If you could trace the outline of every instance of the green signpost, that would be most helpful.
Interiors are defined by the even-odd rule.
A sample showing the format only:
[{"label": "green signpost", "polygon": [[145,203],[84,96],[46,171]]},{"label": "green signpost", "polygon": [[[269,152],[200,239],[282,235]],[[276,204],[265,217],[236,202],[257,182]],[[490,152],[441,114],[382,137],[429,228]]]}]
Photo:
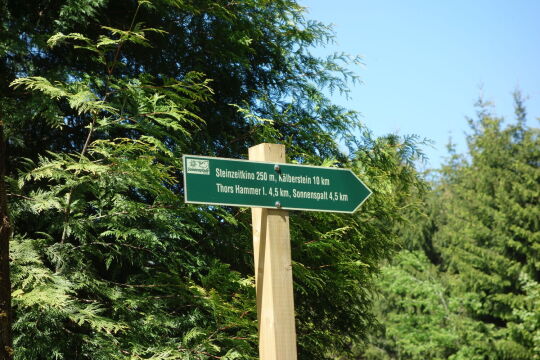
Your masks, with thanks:
[{"label": "green signpost", "polygon": [[302,210],[353,213],[371,194],[370,190],[352,171],[345,169],[252,161],[200,156],[184,155],[183,160],[184,170],[185,198],[186,202],[191,203],[267,208],[289,210]]},{"label": "green signpost", "polygon": [[297,360],[289,221],[288,210],[302,210],[353,213],[372,193],[367,187],[351,170],[334,168],[297,165],[282,163],[285,159],[285,149],[283,145],[263,143],[249,148],[249,160],[242,160],[190,155],[183,155],[185,202],[192,203],[251,207],[253,232],[254,260],[259,328],[259,354],[261,360]]}]

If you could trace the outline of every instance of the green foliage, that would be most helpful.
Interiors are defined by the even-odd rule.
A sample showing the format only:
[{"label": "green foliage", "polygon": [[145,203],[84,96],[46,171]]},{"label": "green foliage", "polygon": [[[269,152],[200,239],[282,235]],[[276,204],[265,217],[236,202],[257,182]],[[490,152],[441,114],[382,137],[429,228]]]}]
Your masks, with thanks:
[{"label": "green foliage", "polygon": [[[538,164],[540,143],[538,129],[528,129],[522,118],[503,129],[501,125],[502,119],[492,117],[484,105],[480,103],[479,120],[472,123],[474,134],[469,140],[471,162],[458,170],[458,176],[448,184],[452,188],[453,198],[448,205],[448,218],[436,236],[449,271],[460,275],[461,289],[469,299],[466,304],[474,319],[494,326],[494,345],[497,358],[528,359],[535,357],[532,344],[527,337],[512,330],[515,322],[520,322],[513,313],[513,309],[522,307],[524,290],[519,276],[529,276],[535,281],[540,281],[539,275],[537,238],[540,222],[538,201],[540,172]],[[516,105],[519,114],[521,104]]]},{"label": "green foliage", "polygon": [[503,127],[503,119],[491,115],[488,104],[478,102],[478,120],[470,120],[472,134],[468,137],[469,153],[465,156],[453,155],[449,162],[441,171],[441,176],[434,184],[434,189],[424,198],[426,215],[413,217],[416,225],[402,232],[406,247],[416,251],[410,252],[405,250],[389,265],[383,269],[380,285],[383,296],[379,311],[379,317],[384,326],[380,335],[372,337],[371,346],[358,350],[370,359],[538,359],[540,355],[538,344],[540,333],[538,311],[538,286],[540,282],[538,236],[540,228],[539,198],[540,190],[540,138],[538,129],[527,127],[525,116],[526,112],[520,94],[515,93],[516,122]]},{"label": "green foliage", "polygon": [[455,360],[482,359],[491,351],[489,341],[494,335],[491,327],[469,318],[462,294],[454,292],[457,277],[442,273],[429,260],[423,252],[412,252],[404,250],[388,265],[383,268],[379,284],[381,295],[377,313],[382,325],[378,333],[371,337],[369,345],[358,349],[368,359],[451,359]]},{"label": "green foliage", "polygon": [[[244,209],[184,205],[181,157],[183,153],[244,157],[249,146],[266,141],[286,144],[290,162],[352,168],[375,193],[358,215],[291,213],[293,261],[300,359],[328,359],[349,352],[351,344],[362,340],[373,326],[372,283],[381,259],[390,256],[398,242],[397,224],[422,184],[412,164],[417,155],[414,139],[400,139],[394,135],[374,140],[358,122],[357,114],[332,104],[324,94],[324,88],[342,91],[353,78],[345,63],[355,60],[339,54],[323,60],[310,55],[309,48],[330,41],[330,28],[304,19],[303,10],[295,1],[179,1],[175,0],[77,2],[73,1],[6,3],[7,11],[0,15],[1,26],[8,30],[0,42],[7,55],[0,63],[0,73],[12,82],[12,88],[1,88],[0,101],[13,111],[8,116],[10,151],[10,204],[16,229],[13,247],[16,359],[257,359],[257,338],[250,214]],[[350,153],[341,152],[338,139],[347,145]]]}]

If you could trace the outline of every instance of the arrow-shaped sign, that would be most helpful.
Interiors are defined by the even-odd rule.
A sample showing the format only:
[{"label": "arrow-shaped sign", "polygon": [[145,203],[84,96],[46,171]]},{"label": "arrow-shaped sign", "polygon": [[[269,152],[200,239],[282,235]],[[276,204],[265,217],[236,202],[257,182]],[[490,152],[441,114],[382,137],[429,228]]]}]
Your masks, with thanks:
[{"label": "arrow-shaped sign", "polygon": [[302,210],[353,213],[371,195],[371,191],[351,170],[345,169],[286,164],[282,164],[190,155],[183,155],[184,170],[185,202],[194,203],[249,207],[278,208],[286,210]]}]

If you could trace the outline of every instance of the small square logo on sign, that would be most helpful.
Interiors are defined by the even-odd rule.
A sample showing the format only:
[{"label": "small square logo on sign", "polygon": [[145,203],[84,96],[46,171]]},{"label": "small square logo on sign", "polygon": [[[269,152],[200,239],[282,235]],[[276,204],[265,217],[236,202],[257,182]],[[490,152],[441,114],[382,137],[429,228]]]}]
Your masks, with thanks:
[{"label": "small square logo on sign", "polygon": [[210,174],[209,160],[193,159],[187,159],[187,173],[193,174],[208,175]]}]

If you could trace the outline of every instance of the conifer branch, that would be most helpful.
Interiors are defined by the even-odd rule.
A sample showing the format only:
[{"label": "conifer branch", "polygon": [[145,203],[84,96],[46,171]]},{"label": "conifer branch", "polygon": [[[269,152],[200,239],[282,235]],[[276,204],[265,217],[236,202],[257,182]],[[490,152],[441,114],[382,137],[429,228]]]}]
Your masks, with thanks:
[{"label": "conifer branch", "polygon": [[12,234],[12,227],[10,217],[8,212],[7,193],[7,185],[5,181],[6,169],[6,144],[4,130],[4,123],[2,118],[0,118],[0,359],[5,360],[13,359],[12,320],[13,322],[11,291],[10,264],[10,241]]}]

